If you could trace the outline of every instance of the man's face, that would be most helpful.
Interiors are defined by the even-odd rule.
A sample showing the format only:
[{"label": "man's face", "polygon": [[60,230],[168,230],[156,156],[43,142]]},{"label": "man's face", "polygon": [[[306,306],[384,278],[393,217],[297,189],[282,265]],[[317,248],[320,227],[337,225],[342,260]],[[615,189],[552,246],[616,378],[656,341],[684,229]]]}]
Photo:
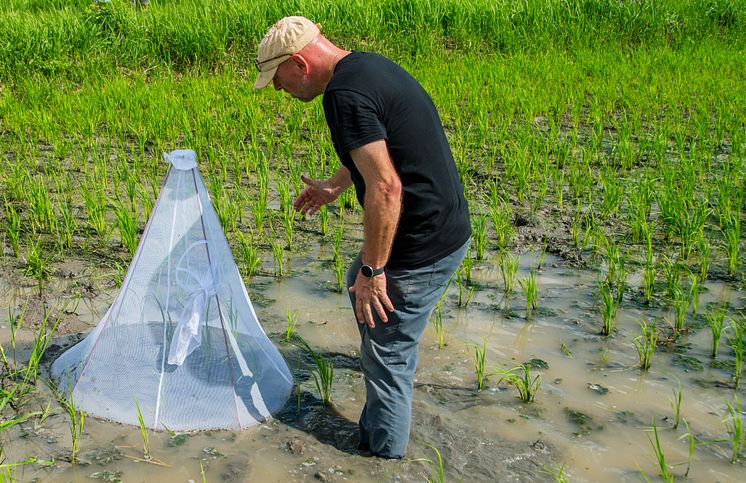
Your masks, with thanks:
[{"label": "man's face", "polygon": [[291,95],[291,96],[304,102],[309,102],[315,98],[318,94],[313,92],[312,86],[311,86],[303,64],[291,58],[280,64],[272,80],[274,86],[276,90],[283,90]]}]

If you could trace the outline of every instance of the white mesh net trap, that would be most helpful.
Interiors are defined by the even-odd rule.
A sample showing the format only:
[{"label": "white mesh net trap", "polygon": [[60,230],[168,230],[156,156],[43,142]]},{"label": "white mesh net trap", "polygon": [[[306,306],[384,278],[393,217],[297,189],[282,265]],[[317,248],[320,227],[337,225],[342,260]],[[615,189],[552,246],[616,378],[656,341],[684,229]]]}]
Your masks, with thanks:
[{"label": "white mesh net trap", "polygon": [[61,355],[52,365],[52,377],[63,393],[70,394],[76,406],[94,416],[134,425],[138,425],[137,402],[146,425],[153,429],[179,431],[244,428],[265,420],[285,404],[292,389],[292,377],[285,361],[261,328],[197,166],[195,153],[190,150],[177,150],[163,156],[172,163],[117,298],[95,329],[82,341]]}]

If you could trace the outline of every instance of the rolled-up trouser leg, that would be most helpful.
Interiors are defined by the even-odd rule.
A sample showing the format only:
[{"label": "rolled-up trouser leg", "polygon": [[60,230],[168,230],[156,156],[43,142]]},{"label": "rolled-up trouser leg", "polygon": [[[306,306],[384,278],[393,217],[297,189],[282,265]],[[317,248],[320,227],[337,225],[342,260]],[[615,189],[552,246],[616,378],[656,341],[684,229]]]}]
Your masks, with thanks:
[{"label": "rolled-up trouser leg", "polygon": [[[361,337],[361,368],[365,377],[366,391],[366,401],[359,421],[360,433],[360,449],[367,449],[380,456],[391,458],[400,458],[404,456],[409,439],[413,385],[418,356],[418,344],[432,313],[450,278],[460,265],[468,247],[468,243],[450,255],[427,266],[409,270],[386,270],[387,292],[395,310],[388,314],[388,323],[382,323],[376,315],[376,325],[373,329],[364,324],[358,324]],[[361,264],[361,259],[359,254],[348,272],[348,286],[353,285]],[[353,310],[355,306],[355,296],[350,294]]]}]

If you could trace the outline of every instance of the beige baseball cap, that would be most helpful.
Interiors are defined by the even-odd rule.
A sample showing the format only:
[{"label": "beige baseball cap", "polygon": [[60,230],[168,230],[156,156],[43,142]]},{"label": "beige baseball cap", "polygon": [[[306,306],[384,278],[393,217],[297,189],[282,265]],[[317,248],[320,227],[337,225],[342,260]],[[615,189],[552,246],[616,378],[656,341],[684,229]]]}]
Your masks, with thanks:
[{"label": "beige baseball cap", "polygon": [[259,44],[257,56],[253,62],[260,73],[254,84],[254,89],[261,89],[268,85],[272,80],[279,65],[286,61],[290,56],[300,51],[314,39],[320,32],[320,26],[301,16],[289,16],[281,19],[272,26]]}]

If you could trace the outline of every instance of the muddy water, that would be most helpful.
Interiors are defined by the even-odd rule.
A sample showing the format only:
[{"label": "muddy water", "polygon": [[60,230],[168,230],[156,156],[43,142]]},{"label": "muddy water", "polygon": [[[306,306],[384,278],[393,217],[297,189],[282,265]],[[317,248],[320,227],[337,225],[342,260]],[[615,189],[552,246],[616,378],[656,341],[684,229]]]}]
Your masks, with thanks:
[{"label": "muddy water", "polygon": [[[726,387],[732,372],[709,367],[709,328],[694,330],[674,344],[688,348],[683,355],[703,364],[701,370],[676,363],[682,357],[672,349],[658,348],[648,374],[640,373],[634,343],[639,321],[674,317],[669,307],[645,308],[626,298],[620,312],[614,338],[599,337],[601,322],[593,297],[599,273],[568,268],[550,256],[538,276],[540,309],[531,322],[524,319],[525,301],[518,286],[515,294],[504,298],[494,260],[477,263],[472,274],[478,289],[468,306],[457,308],[458,288],[450,287],[444,311],[446,348],[438,350],[434,331],[429,327],[422,341],[415,393],[413,432],[407,462],[383,461],[354,454],[355,422],[364,397],[363,381],[356,364],[357,332],[346,296],[330,291],[334,276],[328,264],[298,257],[292,261],[291,275],[279,282],[269,277],[256,277],[249,290],[265,330],[278,345],[301,382],[300,398],[294,393],[285,410],[270,422],[244,431],[200,433],[174,439],[163,433],[150,434],[150,447],[156,461],[142,462],[142,442],[138,429],[88,418],[81,451],[82,464],[72,466],[63,460],[71,446],[67,418],[56,404],[43,424],[27,423],[10,429],[1,436],[7,462],[33,457],[58,459],[51,467],[28,466],[16,473],[20,480],[73,481],[116,475],[124,481],[202,481],[202,470],[207,481],[331,481],[422,480],[429,475],[430,465],[411,459],[435,455],[420,442],[430,443],[442,452],[448,478],[469,481],[545,481],[562,465],[571,481],[641,481],[640,468],[653,477],[657,466],[646,430],[655,419],[668,463],[686,463],[688,454],[683,423],[674,431],[671,404],[679,380],[683,388],[682,414],[701,443],[725,438],[725,400],[733,401],[733,390]],[[474,347],[486,340],[488,370],[511,367],[538,357],[547,364],[535,403],[520,403],[515,390],[491,376],[484,391],[475,392]],[[321,406],[306,359],[299,363],[297,348],[280,343],[288,308],[298,313],[298,331],[316,350],[333,353],[335,367],[334,410]],[[729,465],[730,449],[726,443],[698,445],[689,476],[695,481],[743,481],[744,464]],[[70,326],[83,332],[98,321],[115,294],[115,290],[79,299]],[[711,303],[729,302],[737,308],[744,306],[743,294],[722,283],[708,283],[700,297],[700,313]],[[0,278],[0,315],[19,308],[33,295],[34,287],[20,288]],[[724,337],[717,359],[731,362],[732,355]],[[519,276],[525,275],[536,254],[523,255]],[[52,396],[41,383],[35,408]],[[78,338],[60,336],[52,354]],[[6,348],[9,329],[6,322],[0,330],[0,340]],[[633,274],[629,280],[634,292],[640,277]],[[33,335],[27,330],[18,339],[29,342]],[[685,464],[674,469],[679,476],[685,472]]]}]

